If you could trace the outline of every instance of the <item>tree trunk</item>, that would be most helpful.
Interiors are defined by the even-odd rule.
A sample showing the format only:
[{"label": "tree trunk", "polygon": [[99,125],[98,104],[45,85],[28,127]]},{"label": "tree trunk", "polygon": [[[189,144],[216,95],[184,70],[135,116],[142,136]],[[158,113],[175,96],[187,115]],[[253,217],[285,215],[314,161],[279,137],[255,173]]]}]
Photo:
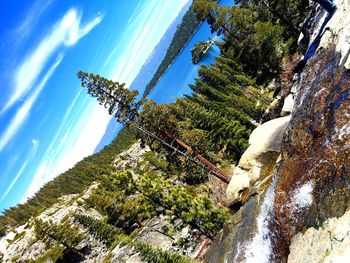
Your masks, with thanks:
[{"label": "tree trunk", "polygon": [[168,139],[172,141],[181,149],[185,151],[190,154],[193,158],[197,160],[204,166],[215,176],[224,182],[228,184],[230,181],[230,177],[223,172],[219,168],[204,157],[201,155],[197,153],[189,146],[185,143],[177,139],[176,139],[170,134],[164,131],[162,131],[162,135],[163,133]]}]

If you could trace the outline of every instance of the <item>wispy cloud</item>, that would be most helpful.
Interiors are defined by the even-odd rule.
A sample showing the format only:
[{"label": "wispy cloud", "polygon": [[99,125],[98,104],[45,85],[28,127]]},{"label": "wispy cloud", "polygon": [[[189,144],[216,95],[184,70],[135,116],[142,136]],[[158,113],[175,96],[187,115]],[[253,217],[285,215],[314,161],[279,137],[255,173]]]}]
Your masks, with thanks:
[{"label": "wispy cloud", "polygon": [[[84,116],[80,116],[78,123],[74,127],[70,124],[67,125],[68,119],[62,122],[60,131],[56,133],[55,139],[52,142],[34,173],[34,176],[30,185],[26,193],[22,198],[22,202],[33,196],[45,183],[51,180],[56,176],[66,171],[83,158],[92,154],[103,135],[106,127],[111,118],[103,107],[99,105],[93,105],[89,110],[84,113]],[[70,108],[74,111],[75,107]]]},{"label": "wispy cloud", "polygon": [[[124,35],[121,37],[124,39],[128,39],[128,44],[125,46],[119,45],[114,48],[106,59],[105,61],[104,68],[111,68],[111,65],[114,61],[114,69],[111,77],[115,80],[127,83],[125,84],[130,85],[145,62],[171,23],[176,17],[181,9],[190,0],[182,0],[176,3],[168,1],[161,0],[147,2],[147,5],[138,5],[133,14],[131,19],[129,19]],[[130,31],[132,34],[130,37]]]},{"label": "wispy cloud", "polygon": [[59,55],[56,61],[50,68],[29,98],[25,102],[16,113],[15,116],[7,127],[7,128],[0,138],[0,153],[4,148],[15,135],[25,122],[29,115],[31,109],[34,103],[37,99],[40,93],[45,86],[47,82],[63,59],[63,55]]},{"label": "wispy cloud", "polygon": [[35,27],[40,17],[47,9],[52,3],[52,0],[43,1],[37,0],[27,11],[25,17],[19,26],[14,30],[14,34],[15,40],[16,42],[20,42],[24,38],[31,34]]},{"label": "wispy cloud", "polygon": [[33,52],[26,57],[16,70],[13,79],[13,89],[12,94],[2,111],[2,113],[6,111],[20,98],[26,95],[34,85],[49,60],[60,47],[69,47],[75,45],[79,39],[83,37],[87,34],[98,24],[102,21],[103,16],[100,14],[83,26],[81,24],[81,14],[75,9],[70,9],[57,24],[52,27],[51,33],[46,36],[39,44]]},{"label": "wispy cloud", "polygon": [[[55,136],[36,169],[31,183],[26,194],[23,196],[22,203],[33,195],[47,182],[56,176],[70,168],[78,161],[92,153],[100,141],[111,118],[103,107],[99,106],[89,100],[83,103],[79,94],[66,112],[59,128]],[[133,79],[166,30],[183,6],[188,0],[182,0],[181,3],[174,4],[169,1],[162,0],[160,1],[152,1],[147,5],[138,6],[133,18],[129,20],[128,24],[124,34],[120,36],[121,42],[115,49],[111,51],[100,71],[104,72],[108,71],[113,72],[112,78],[130,83]],[[165,12],[171,8],[171,14]]]},{"label": "wispy cloud", "polygon": [[29,163],[34,157],[39,147],[39,141],[34,139],[32,141],[32,148],[30,152],[25,160],[22,164],[15,177],[7,188],[3,195],[1,196],[0,201],[3,201],[8,195],[11,191],[15,185],[16,183],[23,174],[27,167]]}]

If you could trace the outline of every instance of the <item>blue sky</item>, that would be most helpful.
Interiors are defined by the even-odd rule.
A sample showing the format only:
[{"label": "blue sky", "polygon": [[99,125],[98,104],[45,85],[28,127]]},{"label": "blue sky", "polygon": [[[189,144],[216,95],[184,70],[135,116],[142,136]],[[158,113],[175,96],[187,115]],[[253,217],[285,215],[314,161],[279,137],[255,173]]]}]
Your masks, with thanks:
[{"label": "blue sky", "polygon": [[0,73],[1,86],[0,109],[0,211],[25,200],[32,195],[45,183],[71,167],[84,157],[92,154],[102,137],[110,119],[105,109],[100,106],[80,87],[76,72],[80,70],[97,73],[112,79],[130,84],[168,27],[188,0],[165,0],[91,1],[73,0],[69,1],[49,0],[13,0],[0,3]]}]

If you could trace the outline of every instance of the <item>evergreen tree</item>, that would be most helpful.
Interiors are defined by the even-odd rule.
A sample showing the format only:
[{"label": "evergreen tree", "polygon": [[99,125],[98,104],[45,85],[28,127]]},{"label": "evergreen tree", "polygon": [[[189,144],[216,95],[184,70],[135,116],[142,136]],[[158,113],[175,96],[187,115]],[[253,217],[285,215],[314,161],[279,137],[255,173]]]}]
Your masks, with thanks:
[{"label": "evergreen tree", "polygon": [[125,123],[131,120],[133,120],[137,117],[139,108],[144,104],[144,100],[136,101],[138,93],[136,90],[130,91],[125,88],[125,84],[120,84],[119,82],[115,82],[102,77],[99,75],[85,73],[81,71],[77,73],[77,75],[81,82],[81,86],[88,88],[88,94],[93,97],[97,98],[97,101],[106,108],[108,109],[109,114],[115,116],[120,123]]},{"label": "evergreen tree", "polygon": [[134,249],[138,252],[142,260],[148,263],[191,263],[192,261],[191,259],[184,255],[178,253],[174,251],[159,249],[161,248],[155,248],[143,242],[134,242],[133,245]]},{"label": "evergreen tree", "polygon": [[75,248],[85,239],[86,236],[78,227],[74,225],[68,220],[66,220],[60,224],[55,224],[51,222],[42,221],[41,219],[34,219],[34,226],[35,234],[37,238],[42,240],[48,244],[54,243],[56,245],[62,245],[65,249],[65,253],[73,253],[76,257],[83,258],[85,257],[85,254]]},{"label": "evergreen tree", "polygon": [[88,229],[89,233],[96,237],[103,242],[109,247],[110,246],[115,242],[119,235],[120,235],[124,232],[122,230],[111,225],[101,220],[98,220],[85,215],[75,214],[74,217],[77,222]]}]

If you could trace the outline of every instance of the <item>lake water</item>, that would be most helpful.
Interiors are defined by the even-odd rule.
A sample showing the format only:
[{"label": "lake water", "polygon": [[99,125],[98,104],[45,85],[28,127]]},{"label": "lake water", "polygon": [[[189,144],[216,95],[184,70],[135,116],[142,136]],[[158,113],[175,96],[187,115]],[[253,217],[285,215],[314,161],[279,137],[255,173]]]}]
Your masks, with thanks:
[{"label": "lake water", "polygon": [[[192,59],[191,50],[197,43],[213,38],[216,34],[211,34],[210,28],[206,22],[204,22],[190,40],[182,51],[177,57],[174,62],[152,90],[148,97],[159,103],[170,103],[175,102],[177,98],[181,97],[186,94],[190,94],[192,92],[188,85],[194,83],[196,77],[198,77],[198,70],[201,65],[210,65],[215,61],[215,57],[219,55],[219,48],[215,45],[212,46],[207,54],[196,65],[192,64]],[[112,119],[107,128],[105,134],[101,140],[100,144],[96,147],[95,152],[100,151],[105,145],[109,145],[122,128],[121,124],[117,123],[115,119]],[[233,0],[221,0],[219,5],[233,5]],[[140,89],[138,93],[143,94],[144,89]],[[148,80],[152,78],[152,76],[148,76]],[[153,72],[156,70],[151,70],[148,72]],[[148,83],[144,83],[144,88]],[[158,66],[161,61],[160,57]]]},{"label": "lake water", "polygon": [[[181,53],[178,56],[174,62],[160,80],[151,92],[149,97],[158,103],[168,103],[175,102],[176,98],[182,97],[185,94],[190,94],[191,90],[188,85],[194,83],[194,79],[198,76],[198,69],[202,64],[209,65],[215,61],[215,57],[219,54],[219,48],[213,44],[209,51],[201,60],[199,64],[193,65],[192,60],[191,49],[198,43],[213,38],[216,34],[211,34],[210,28],[206,22],[204,22],[197,31]],[[219,2],[222,5],[233,5],[233,0],[223,0]]]}]

